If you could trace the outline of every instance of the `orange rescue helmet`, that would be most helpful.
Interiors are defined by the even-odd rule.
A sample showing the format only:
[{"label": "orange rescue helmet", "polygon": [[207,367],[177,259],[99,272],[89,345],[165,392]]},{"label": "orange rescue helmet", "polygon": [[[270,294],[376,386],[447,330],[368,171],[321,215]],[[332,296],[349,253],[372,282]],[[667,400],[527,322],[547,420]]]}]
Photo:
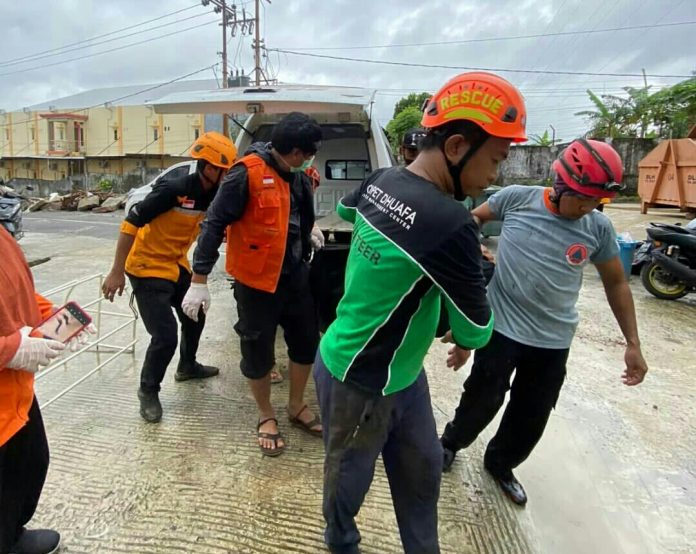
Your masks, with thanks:
[{"label": "orange rescue helmet", "polygon": [[237,155],[237,150],[233,143],[226,137],[219,132],[209,131],[200,136],[193,144],[190,150],[190,156],[195,159],[204,160],[214,166],[228,170],[233,164]]},{"label": "orange rescue helmet", "polygon": [[425,107],[421,125],[428,129],[435,128],[455,120],[468,120],[478,125],[490,135],[511,140],[515,142],[523,142],[527,140],[526,129],[526,110],[524,100],[518,89],[506,80],[496,75],[485,72],[469,72],[458,75],[450,80],[436,93],[430,98]]}]

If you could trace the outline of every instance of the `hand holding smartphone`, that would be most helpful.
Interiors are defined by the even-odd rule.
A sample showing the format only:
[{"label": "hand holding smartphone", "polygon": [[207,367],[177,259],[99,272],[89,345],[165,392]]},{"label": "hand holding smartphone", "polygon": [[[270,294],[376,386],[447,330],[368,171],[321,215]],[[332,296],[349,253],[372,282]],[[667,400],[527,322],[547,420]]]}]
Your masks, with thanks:
[{"label": "hand holding smartphone", "polygon": [[92,323],[92,318],[75,302],[71,301],[59,309],[35,328],[34,331],[40,333],[45,338],[52,339],[66,344]]}]

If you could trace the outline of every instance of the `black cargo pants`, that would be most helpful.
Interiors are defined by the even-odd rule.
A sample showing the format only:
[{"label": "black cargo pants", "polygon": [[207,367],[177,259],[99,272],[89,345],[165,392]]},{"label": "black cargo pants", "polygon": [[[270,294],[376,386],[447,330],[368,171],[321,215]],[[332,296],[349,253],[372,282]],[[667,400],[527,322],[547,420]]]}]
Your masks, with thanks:
[{"label": "black cargo pants", "polygon": [[[456,452],[469,446],[492,420],[504,402],[506,392],[510,389],[510,399],[496,434],[489,443],[485,454],[484,465],[494,475],[507,478],[512,470],[526,460],[542,436],[550,414],[556,403],[566,374],[566,363],[570,349],[547,349],[521,344],[495,331],[489,344],[476,352],[471,374],[464,383],[464,390],[453,420],[447,424],[441,440],[444,447]],[[510,387],[510,380],[514,370],[515,376]]]},{"label": "black cargo pants", "polygon": [[179,367],[193,370],[201,336],[205,323],[205,315],[201,309],[197,323],[184,314],[181,305],[191,281],[191,275],[184,267],[179,267],[179,280],[175,282],[159,278],[141,278],[129,275],[140,314],[146,329],[151,337],[141,372],[141,389],[145,392],[158,392],[167,368],[173,357],[178,343],[177,324],[172,308],[177,314],[181,328],[180,356]]}]

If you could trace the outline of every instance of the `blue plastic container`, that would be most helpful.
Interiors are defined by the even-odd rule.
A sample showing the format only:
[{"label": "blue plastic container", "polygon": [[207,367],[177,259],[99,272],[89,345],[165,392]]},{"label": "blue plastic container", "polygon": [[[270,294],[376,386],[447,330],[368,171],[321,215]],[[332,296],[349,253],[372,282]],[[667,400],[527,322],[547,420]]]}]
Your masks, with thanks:
[{"label": "blue plastic container", "polygon": [[634,252],[638,242],[634,241],[629,241],[617,240],[620,252],[620,256],[621,260],[627,280],[631,278],[631,268],[634,256]]}]

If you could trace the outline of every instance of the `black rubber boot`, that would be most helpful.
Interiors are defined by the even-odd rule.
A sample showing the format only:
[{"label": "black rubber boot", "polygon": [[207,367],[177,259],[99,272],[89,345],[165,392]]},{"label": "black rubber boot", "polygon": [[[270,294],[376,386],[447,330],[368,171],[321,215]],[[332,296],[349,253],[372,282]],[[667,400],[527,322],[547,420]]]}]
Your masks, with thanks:
[{"label": "black rubber boot", "polygon": [[55,531],[46,529],[28,530],[25,529],[19,539],[10,549],[10,554],[51,554],[58,551],[60,544],[60,534]]},{"label": "black rubber boot", "polygon": [[200,363],[196,362],[193,368],[179,365],[175,374],[175,381],[179,382],[194,379],[204,379],[219,375],[219,368],[212,366],[207,366]]},{"label": "black rubber boot", "polygon": [[456,456],[456,452],[448,448],[443,446],[443,469],[442,469],[444,473],[450,472],[454,461]]},{"label": "black rubber boot", "polygon": [[511,501],[517,505],[522,506],[526,505],[528,499],[525,491],[521,483],[517,480],[512,472],[507,472],[501,475],[496,475],[486,468],[501,489]]},{"label": "black rubber boot", "polygon": [[138,397],[140,401],[140,414],[144,420],[150,423],[156,423],[160,421],[162,417],[162,407],[157,392],[146,392],[139,388],[138,393]]}]

